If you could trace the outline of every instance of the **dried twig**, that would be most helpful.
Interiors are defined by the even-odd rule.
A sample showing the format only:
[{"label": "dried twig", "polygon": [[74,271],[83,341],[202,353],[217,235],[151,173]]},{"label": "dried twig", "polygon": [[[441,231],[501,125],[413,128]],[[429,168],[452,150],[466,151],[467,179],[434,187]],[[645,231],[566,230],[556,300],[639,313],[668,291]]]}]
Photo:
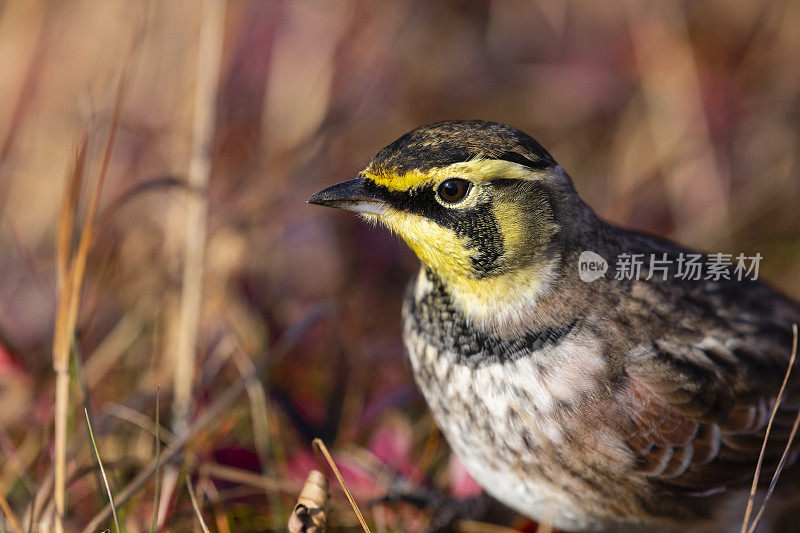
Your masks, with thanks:
[{"label": "dried twig", "polygon": [[348,500],[355,514],[365,533],[370,533],[370,530],[365,521],[362,514],[359,509],[336,465],[322,440],[316,437],[312,442],[315,451],[322,454],[336,477]]}]

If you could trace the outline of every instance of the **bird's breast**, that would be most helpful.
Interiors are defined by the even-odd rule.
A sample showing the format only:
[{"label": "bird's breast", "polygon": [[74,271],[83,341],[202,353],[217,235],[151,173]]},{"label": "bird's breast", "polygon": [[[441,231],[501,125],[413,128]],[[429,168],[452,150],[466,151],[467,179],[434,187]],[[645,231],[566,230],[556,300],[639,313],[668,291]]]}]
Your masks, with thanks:
[{"label": "bird's breast", "polygon": [[448,442],[473,476],[490,494],[528,516],[539,517],[553,509],[560,509],[562,527],[585,529],[591,520],[576,509],[575,500],[584,488],[581,471],[571,472],[565,468],[561,455],[576,441],[614,438],[592,422],[576,424],[585,405],[595,403],[601,397],[602,377],[606,368],[598,343],[588,336],[583,336],[575,324],[556,325],[553,330],[535,340],[498,338],[474,329],[432,284],[412,281],[404,306],[404,339],[416,381]]}]

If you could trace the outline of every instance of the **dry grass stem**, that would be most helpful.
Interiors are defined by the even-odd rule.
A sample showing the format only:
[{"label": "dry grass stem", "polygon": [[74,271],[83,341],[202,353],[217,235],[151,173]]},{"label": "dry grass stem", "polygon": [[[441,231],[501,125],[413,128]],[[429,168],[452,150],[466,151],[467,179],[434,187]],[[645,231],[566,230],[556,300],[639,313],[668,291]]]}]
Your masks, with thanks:
[{"label": "dry grass stem", "polygon": [[[0,468],[0,487],[5,487],[16,480],[20,480],[29,492],[33,493],[35,483],[31,474],[28,470],[27,460],[22,457],[26,450],[19,450],[4,427],[0,425],[0,450],[7,458],[4,468]],[[27,457],[35,457],[35,454],[31,454]]]},{"label": "dry grass stem", "polygon": [[4,495],[0,491],[0,508],[3,512],[6,520],[8,524],[15,533],[22,533],[22,528],[18,519],[11,508],[7,500]]},{"label": "dry grass stem", "polygon": [[114,109],[103,153],[91,191],[85,218],[75,252],[72,254],[72,233],[83,179],[87,139],[85,133],[82,138],[79,151],[67,182],[58,221],[56,259],[59,294],[53,345],[53,363],[56,376],[55,409],[55,473],[54,492],[56,533],[63,533],[66,508],[66,478],[67,426],[69,406],[69,356],[76,324],[81,293],[89,250],[93,240],[95,223],[101,194],[107,173],[120,120],[125,91],[130,73],[133,53],[138,39],[136,35],[132,41],[119,78],[114,103]]},{"label": "dry grass stem", "polygon": [[[757,526],[765,511],[767,503],[770,499],[789,454],[800,423],[800,410],[795,419],[792,429],[777,467],[770,482],[767,492],[759,508],[759,510],[748,529],[748,533],[753,533]],[[798,344],[798,327],[795,323],[793,326],[793,339],[792,354],[790,358],[789,366],[784,383],[784,387],[794,365],[796,357]],[[762,446],[762,456],[767,443],[767,435],[765,435],[764,442]],[[774,409],[770,420],[770,426],[776,413],[777,409]],[[783,394],[783,385],[778,396],[778,402]],[[752,488],[748,504],[749,508],[753,495]],[[761,462],[762,457],[759,457],[759,467]]]},{"label": "dry grass stem", "polygon": [[150,533],[155,533],[156,529],[159,507],[160,477],[161,456],[160,417],[160,388],[157,388],[156,393],[155,422],[154,432],[155,436],[155,460],[154,483],[153,509],[150,528]]},{"label": "dry grass stem", "polygon": [[101,458],[93,432],[88,410],[85,406],[84,411],[92,447],[95,457],[97,461],[106,490],[112,512],[116,532],[119,533],[120,530],[118,518],[110,486]]},{"label": "dry grass stem", "polygon": [[207,189],[211,173],[214,128],[217,105],[217,97],[225,18],[225,0],[205,0],[203,4],[197,60],[197,80],[195,90],[192,150],[188,173],[189,193],[186,198],[185,254],[176,348],[175,352],[176,364],[174,376],[173,428],[178,435],[187,429],[190,410],[202,292],[202,279],[207,227]]},{"label": "dry grass stem", "polygon": [[58,299],[53,345],[53,362],[56,378],[54,419],[55,429],[55,453],[54,462],[55,476],[54,493],[56,514],[55,529],[57,533],[62,533],[66,504],[65,490],[66,480],[66,460],[69,381],[68,369],[69,351],[69,337],[74,329],[74,320],[70,320],[70,314],[74,276],[72,275],[70,266],[73,228],[83,176],[87,138],[84,134],[65,186],[57,227],[56,252]]},{"label": "dry grass stem", "polygon": [[293,495],[298,493],[301,488],[299,484],[292,481],[275,478],[269,478],[253,472],[233,467],[211,463],[205,463],[199,466],[199,472],[203,475],[239,485],[244,485],[256,488],[263,491]]},{"label": "dry grass stem", "polygon": [[789,455],[793,443],[800,425],[800,410],[794,421],[793,426],[788,439],[780,460],[769,486],[767,493],[747,533],[754,533],[756,528],[766,509],[767,504],[771,497],[777,484],[778,479],[784,467]]},{"label": "dry grass stem", "polygon": [[[254,372],[255,368],[252,360],[237,346],[232,353],[233,360],[242,376],[251,376],[246,379],[247,393],[250,405],[250,412],[253,429],[254,444],[263,473],[268,476],[272,476],[273,472],[272,466],[273,460],[270,444],[270,435],[268,405],[268,397],[263,383]],[[276,497],[274,492],[268,492],[267,496],[271,506],[274,529],[279,529],[282,525],[279,520],[281,505],[280,499]]]},{"label": "dry grass stem", "polygon": [[370,533],[370,530],[365,521],[361,512],[338,469],[333,459],[323,441],[319,438],[315,438],[312,443],[315,451],[322,454],[337,479],[347,498],[357,518],[365,533]]},{"label": "dry grass stem", "polygon": [[[188,429],[192,404],[192,395],[202,298],[202,283],[207,232],[207,190],[211,172],[219,77],[225,19],[225,0],[205,0],[202,7],[198,48],[193,120],[192,145],[187,180],[190,194],[186,195],[183,275],[177,326],[173,383],[172,428],[178,436]],[[178,473],[169,465],[164,472],[162,499],[161,504],[164,510],[158,519],[158,527],[162,526],[166,517],[165,512],[176,486]]]},{"label": "dry grass stem", "polygon": [[[122,505],[141,490],[150,477],[154,475],[160,464],[165,464],[175,459],[189,442],[193,438],[230,407],[246,389],[245,377],[240,377],[234,384],[227,388],[189,428],[183,435],[176,436],[175,440],[164,449],[160,458],[155,458],[138,473],[117,495],[117,505]],[[83,530],[84,533],[94,533],[101,524],[111,516],[111,508],[107,506],[91,520]],[[260,372],[266,363],[264,360],[260,360],[256,366],[256,371]]]},{"label": "dry grass stem", "polygon": [[[782,401],[785,389],[792,371],[796,356],[798,339],[797,326],[796,323],[793,327],[793,341],[792,352],[789,363],[767,426],[757,464],[741,529],[741,533],[746,533],[750,524],[750,518],[759,481],[764,455],[774,419]],[[794,429],[787,448],[787,450],[790,445],[794,435]],[[773,482],[778,478],[773,477]],[[776,475],[780,473],[776,469]],[[755,519],[753,526],[755,528]]]},{"label": "dry grass stem", "polygon": [[255,368],[251,359],[239,348],[234,348],[232,354],[233,360],[241,376],[246,377],[247,392],[250,405],[254,443],[262,468],[267,475],[271,474],[271,462],[268,414],[267,410],[268,400],[266,391],[262,382],[254,372]]},{"label": "dry grass stem", "polygon": [[119,359],[142,331],[145,326],[138,308],[125,314],[105,337],[102,342],[87,359],[84,367],[87,385],[91,389],[101,382],[104,376],[117,364]]},{"label": "dry grass stem", "polygon": [[186,483],[187,490],[190,496],[192,506],[198,519],[200,525],[204,533],[210,533],[208,528],[205,522],[194,491],[191,481],[190,476],[187,474],[185,479]]},{"label": "dry grass stem", "polygon": [[154,436],[160,436],[160,441],[169,443],[174,439],[174,435],[162,425],[157,426],[152,420],[142,413],[125,405],[111,403],[105,412],[109,416],[128,422],[140,428]]}]

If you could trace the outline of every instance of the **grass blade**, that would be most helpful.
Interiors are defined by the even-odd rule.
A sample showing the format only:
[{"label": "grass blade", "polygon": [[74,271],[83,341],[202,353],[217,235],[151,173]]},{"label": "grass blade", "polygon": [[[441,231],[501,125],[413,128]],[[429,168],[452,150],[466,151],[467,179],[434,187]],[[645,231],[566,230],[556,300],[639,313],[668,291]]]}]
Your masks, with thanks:
[{"label": "grass blade", "polygon": [[103,480],[105,485],[111,508],[116,532],[119,533],[120,531],[117,513],[109,483],[102,462],[96,443],[91,424],[87,408],[84,407],[85,416],[93,450],[100,469]]}]

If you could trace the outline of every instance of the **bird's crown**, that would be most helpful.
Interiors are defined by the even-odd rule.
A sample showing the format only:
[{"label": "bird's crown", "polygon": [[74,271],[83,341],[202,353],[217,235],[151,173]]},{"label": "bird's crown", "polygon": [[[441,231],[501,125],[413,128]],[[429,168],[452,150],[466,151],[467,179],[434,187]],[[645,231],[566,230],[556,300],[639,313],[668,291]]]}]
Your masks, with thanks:
[{"label": "bird's crown", "polygon": [[525,133],[504,124],[477,120],[445,121],[420,127],[405,134],[378,152],[365,171],[375,182],[394,190],[418,186],[413,177],[425,180],[431,170],[446,168],[453,164],[467,162],[478,159],[513,162],[533,169],[542,170],[556,165],[551,155],[537,142]]}]

